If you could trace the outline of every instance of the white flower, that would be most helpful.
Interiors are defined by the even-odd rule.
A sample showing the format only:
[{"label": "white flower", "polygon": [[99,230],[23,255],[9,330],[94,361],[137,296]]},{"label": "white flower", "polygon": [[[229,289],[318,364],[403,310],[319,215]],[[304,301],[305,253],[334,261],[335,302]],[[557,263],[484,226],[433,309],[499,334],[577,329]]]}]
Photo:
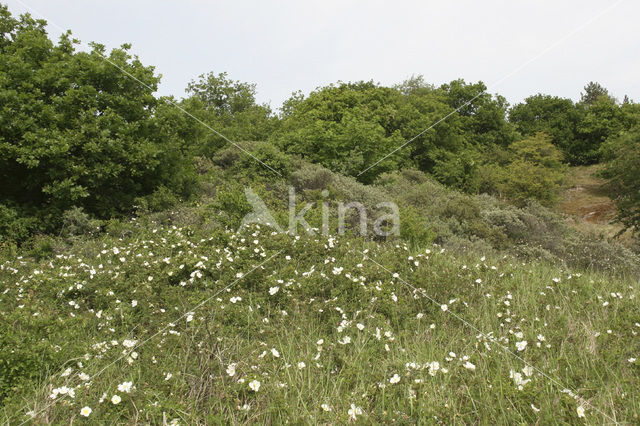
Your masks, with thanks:
[{"label": "white flower", "polygon": [[636,358],[632,358],[634,357],[628,359],[629,364],[630,363],[634,363],[636,360]]},{"label": "white flower", "polygon": [[119,392],[130,393],[132,388],[132,383],[131,381],[127,382],[125,381],[117,386],[117,388]]},{"label": "white flower", "polygon": [[524,351],[527,345],[527,341],[526,340],[522,340],[524,341],[516,342],[516,347],[518,351]]},{"label": "white flower", "polygon": [[138,303],[137,300],[132,300],[131,302],[131,306],[134,307],[136,307]]},{"label": "white flower", "polygon": [[482,280],[479,278],[474,281],[479,284],[482,283]]},{"label": "white flower", "polygon": [[400,377],[396,372],[392,378],[391,376],[390,380],[389,380],[391,384],[395,384],[399,382],[400,381]]},{"label": "white flower", "polygon": [[255,392],[258,392],[259,389],[261,385],[260,381],[254,380],[249,383],[249,388]]},{"label": "white flower", "polygon": [[280,356],[279,351],[278,353],[277,349],[273,348],[271,350],[272,355],[277,358],[281,357]]},{"label": "white flower", "polygon": [[81,380],[86,381],[90,380],[90,376],[83,372],[78,375],[78,376]]},{"label": "white flower", "polygon": [[299,361],[297,365],[298,369],[304,369],[306,366],[305,362],[301,361],[300,363]]},{"label": "white flower", "polygon": [[187,323],[192,321],[193,320],[193,316],[192,314],[188,314],[186,318],[186,321]]},{"label": "white flower", "polygon": [[80,415],[86,417],[87,417],[92,413],[92,409],[90,407],[86,406],[80,410]]},{"label": "white flower", "polygon": [[229,364],[227,368],[226,369],[226,373],[231,377],[235,375],[236,373],[236,365],[234,362],[233,364]]},{"label": "white flower", "polygon": [[120,403],[121,401],[121,397],[117,395],[113,395],[111,399],[112,404],[116,405]]},{"label": "white flower", "polygon": [[57,388],[53,389],[51,395],[50,393],[50,398],[52,399],[56,399],[58,395],[67,395],[72,398],[76,397],[75,396],[75,392],[73,388],[69,388],[65,386],[64,386]]},{"label": "white flower", "polygon": [[582,406],[578,406],[576,410],[579,418],[584,418],[585,416],[585,410]]},{"label": "white flower", "polygon": [[442,304],[441,307],[440,307],[443,312],[446,312],[448,310],[448,306],[446,304]]},{"label": "white flower", "polygon": [[420,319],[424,317],[424,314],[422,313],[418,313],[416,316],[417,319]]},{"label": "white flower", "polygon": [[361,407],[356,406],[353,404],[351,404],[349,411],[348,409],[348,414],[354,421],[358,415],[362,415],[362,411]]},{"label": "white flower", "polygon": [[344,336],[343,339],[339,340],[338,343],[345,345],[345,344],[349,344],[351,342],[351,338],[348,336]]},{"label": "white flower", "polygon": [[125,339],[122,343],[123,346],[127,348],[131,348],[135,346],[137,344],[137,340],[131,340]]},{"label": "white flower", "polygon": [[317,342],[317,345],[323,345],[324,341],[323,339],[319,339]]},{"label": "white flower", "polygon": [[472,370],[472,371],[476,369],[476,366],[470,362],[468,360],[463,366],[467,369]]},{"label": "white flower", "polygon": [[517,386],[519,390],[522,390],[525,385],[530,382],[530,379],[523,379],[521,373],[510,370],[510,376],[514,381],[515,385]]},{"label": "white flower", "polygon": [[435,376],[435,375],[440,368],[439,362],[435,361],[434,361],[430,363],[429,364],[429,373],[431,376]]},{"label": "white flower", "polygon": [[355,326],[361,331],[366,327],[363,324],[359,323]]},{"label": "white flower", "polygon": [[166,373],[164,380],[167,381],[172,378],[173,374],[172,376],[172,373]]},{"label": "white flower", "polygon": [[322,410],[326,412],[329,412],[333,409],[327,404],[322,404],[321,406]]},{"label": "white flower", "polygon": [[279,290],[280,289],[279,286],[273,286],[275,287],[270,287],[269,292],[270,295],[275,295]]},{"label": "white flower", "polygon": [[533,372],[534,372],[533,367],[529,366],[525,366],[522,370],[525,375],[525,376],[529,377],[532,376]]}]

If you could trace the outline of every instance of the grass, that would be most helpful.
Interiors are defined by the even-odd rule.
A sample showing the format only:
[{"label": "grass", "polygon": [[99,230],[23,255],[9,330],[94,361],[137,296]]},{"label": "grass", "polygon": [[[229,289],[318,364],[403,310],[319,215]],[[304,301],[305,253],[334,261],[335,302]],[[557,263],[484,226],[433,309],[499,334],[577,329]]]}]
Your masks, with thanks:
[{"label": "grass", "polygon": [[[33,423],[178,423],[182,424],[301,423],[429,423],[566,424],[637,423],[640,410],[640,355],[637,276],[615,277],[596,272],[562,269],[554,265],[480,253],[452,253],[437,246],[412,245],[399,241],[378,243],[347,236],[338,237],[273,235],[270,229],[249,228],[239,235],[217,229],[207,234],[196,228],[139,223],[124,237],[106,235],[78,241],[58,254],[35,259],[5,253],[0,267],[0,317],[0,362],[2,369],[0,422],[8,424]],[[64,386],[75,394],[50,395]],[[89,418],[81,415],[82,407],[91,407]],[[586,409],[585,417],[578,417],[578,406]],[[117,405],[110,401],[114,394],[122,399]]]}]

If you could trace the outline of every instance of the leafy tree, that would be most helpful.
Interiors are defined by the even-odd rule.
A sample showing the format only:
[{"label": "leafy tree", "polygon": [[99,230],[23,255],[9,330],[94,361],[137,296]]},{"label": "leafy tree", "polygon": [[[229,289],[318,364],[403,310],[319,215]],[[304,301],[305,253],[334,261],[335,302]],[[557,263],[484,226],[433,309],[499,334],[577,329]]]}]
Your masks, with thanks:
[{"label": "leafy tree", "polygon": [[[483,163],[484,153],[497,146],[506,146],[517,138],[515,127],[505,120],[507,104],[503,97],[486,94],[486,86],[481,82],[469,85],[462,80],[455,80],[436,89],[420,86],[421,80],[414,80],[411,85],[406,82],[403,86],[407,92],[406,103],[410,108],[397,115],[405,120],[398,123],[402,133],[408,140],[419,132],[428,129],[410,145],[411,158],[420,169],[431,174],[442,183],[473,192],[479,189],[476,175],[479,166]],[[419,88],[407,91],[406,87]]]},{"label": "leafy tree", "polygon": [[[22,216],[36,216],[39,229],[47,230],[58,225],[62,212],[76,206],[102,218],[131,210],[135,198],[152,193],[162,184],[179,191],[185,188],[188,174],[178,148],[172,139],[158,131],[159,123],[154,116],[158,103],[153,95],[159,80],[152,67],[147,67],[126,51],[131,47],[126,45],[107,54],[103,45],[93,44],[91,52],[74,52],[75,42],[67,32],[55,46],[46,35],[45,21],[32,19],[28,14],[14,19],[5,6],[0,6],[0,181],[0,202]],[[136,81],[105,60],[102,56],[146,84]]]},{"label": "leafy tree", "polygon": [[629,128],[629,122],[620,106],[616,103],[615,99],[607,95],[602,95],[593,100],[590,100],[590,104],[585,104],[586,110],[585,116],[578,126],[578,137],[572,150],[578,164],[591,164],[599,162],[600,158],[600,146],[609,138],[617,135],[622,131]]},{"label": "leafy tree", "polygon": [[533,198],[545,205],[550,205],[555,201],[558,190],[564,176],[564,167],[562,161],[562,154],[551,142],[551,136],[538,132],[535,136],[516,142],[510,146],[513,156],[512,162],[504,169],[503,180],[498,186],[501,192],[519,204],[523,204],[526,199]]},{"label": "leafy tree", "polygon": [[229,79],[226,72],[216,74],[212,72],[200,75],[197,80],[191,81],[187,87],[187,92],[201,100],[207,110],[213,111],[219,115],[223,115],[227,113],[233,115],[237,113],[242,112],[255,105],[255,84],[246,83]]},{"label": "leafy tree", "polygon": [[[432,174],[441,182],[468,189],[471,176],[483,149],[496,144],[506,146],[516,139],[517,134],[514,127],[505,120],[507,105],[504,98],[484,93],[486,88],[483,83],[467,84],[461,79],[436,88],[425,83],[422,76],[412,78],[393,88],[381,87],[370,82],[342,83],[321,88],[305,98],[297,94],[284,104],[281,128],[273,138],[285,151],[304,156],[335,171],[355,175],[380,159],[385,159],[358,178],[364,182],[372,181],[379,174],[399,167],[413,166]],[[405,144],[407,146],[385,158],[389,153]]]},{"label": "leafy tree", "polygon": [[[462,181],[462,177],[455,172],[448,173],[446,164],[455,160],[446,153],[458,153],[470,147],[462,129],[461,117],[447,102],[446,95],[441,91],[420,91],[413,92],[401,99],[394,123],[404,139],[412,143],[405,148],[410,152],[411,162],[421,170],[432,174],[435,169],[439,169],[435,176],[442,181],[450,183]],[[452,165],[459,171],[458,165]],[[446,116],[447,120],[441,120]]]},{"label": "leafy tree", "polygon": [[602,143],[610,137],[632,127],[637,106],[630,102],[620,105],[609,95],[607,90],[598,84],[593,82],[586,86],[580,103],[574,104],[571,100],[539,94],[528,98],[522,103],[515,106],[510,110],[509,117],[510,121],[515,124],[519,132],[525,136],[531,136],[538,132],[544,132],[552,136],[552,141],[564,154],[567,161],[573,165],[580,165],[597,163],[600,158],[599,150]]},{"label": "leafy tree", "polygon": [[608,187],[615,196],[616,203],[618,210],[617,220],[623,224],[626,229],[631,229],[636,233],[640,231],[640,178],[640,123],[635,128],[609,140],[603,145],[601,150],[605,164],[600,175],[608,180]]},{"label": "leafy tree", "polygon": [[572,164],[581,164],[583,155],[581,151],[582,145],[578,140],[578,128],[585,115],[584,109],[576,106],[572,100],[548,95],[539,94],[527,98],[521,103],[513,107],[509,113],[509,118],[523,136],[532,136],[539,132],[544,132],[552,137],[552,143],[564,153],[567,161]]},{"label": "leafy tree", "polygon": [[469,141],[476,146],[487,146],[493,144],[497,144],[505,147],[516,140],[517,136],[514,128],[506,119],[508,104],[505,98],[499,95],[492,95],[486,92],[487,88],[483,81],[474,84],[466,83],[462,78],[443,85],[438,89],[445,93],[445,100],[452,108],[456,109],[461,117],[461,126]]},{"label": "leafy tree", "polygon": [[[404,142],[402,135],[397,126],[398,114],[401,97],[399,92],[390,88],[380,87],[371,82],[333,84],[319,89],[303,99],[297,94],[285,103],[283,119],[279,131],[273,135],[272,140],[286,152],[303,156],[332,170],[355,176],[372,163],[384,156]],[[407,151],[403,150],[396,155],[386,159],[360,178],[364,181],[371,181],[377,174],[397,167],[407,156]]]},{"label": "leafy tree", "polygon": [[423,95],[431,93],[437,89],[431,84],[427,83],[424,79],[423,75],[413,75],[408,79],[399,84],[393,87],[405,96],[416,95]]},{"label": "leafy tree", "polygon": [[187,90],[189,96],[181,101],[181,107],[206,125],[195,122],[192,118],[173,108],[164,108],[159,112],[177,132],[182,140],[185,151],[193,155],[204,155],[210,157],[231,141],[265,141],[277,127],[278,121],[268,105],[257,105],[255,99],[255,84],[246,83],[229,79],[226,73],[217,74],[210,72],[189,83]]}]

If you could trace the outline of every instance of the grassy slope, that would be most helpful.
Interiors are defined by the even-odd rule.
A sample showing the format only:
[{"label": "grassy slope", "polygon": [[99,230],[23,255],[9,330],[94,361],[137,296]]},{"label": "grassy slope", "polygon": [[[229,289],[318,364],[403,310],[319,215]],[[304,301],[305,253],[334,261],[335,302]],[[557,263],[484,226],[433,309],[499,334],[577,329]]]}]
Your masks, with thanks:
[{"label": "grassy slope", "polygon": [[[197,231],[140,223],[132,236],[122,239],[110,237],[78,243],[61,256],[37,262],[27,259],[5,259],[0,274],[5,291],[0,300],[5,361],[15,349],[15,366],[31,356],[35,366],[46,364],[52,369],[32,382],[15,383],[0,414],[0,422],[14,424],[29,418],[24,412],[34,410],[37,420],[56,423],[83,422],[79,409],[88,405],[93,411],[88,420],[105,424],[179,420],[181,424],[204,423],[282,422],[341,423],[348,421],[351,404],[362,409],[360,421],[474,423],[586,423],[637,422],[640,411],[640,364],[627,361],[640,354],[637,282],[615,279],[594,273],[580,274],[537,263],[523,263],[511,257],[483,258],[440,251],[437,247],[411,247],[401,243],[378,244],[348,237],[332,238],[302,236],[299,240],[254,228],[237,237],[223,232],[199,236]],[[526,364],[456,318],[453,313],[494,338],[537,368],[520,391],[509,371],[521,372]],[[75,397],[50,398],[53,387],[75,387]],[[138,341],[137,358],[128,360],[125,338]],[[134,383],[131,393],[118,391],[117,385],[128,380]],[[583,402],[561,392],[564,385],[578,392]],[[436,305],[401,281],[423,289]],[[587,408],[586,419],[577,418],[577,405]],[[518,352],[515,342],[527,340],[527,349]],[[262,384],[256,393],[248,387],[254,379]],[[117,393],[123,400],[116,406],[109,401]],[[466,356],[476,369],[464,368]],[[230,364],[236,366],[233,377],[227,373]],[[87,382],[78,375],[81,371],[91,377]],[[396,373],[400,382],[390,383]],[[194,312],[190,322],[184,314]],[[602,410],[608,418],[586,404]],[[192,308],[208,299],[198,310]],[[68,367],[70,375],[59,374]]]},{"label": "grassy slope", "polygon": [[[236,237],[219,225],[242,218],[243,185],[252,185],[273,209],[283,202],[287,182],[245,178],[257,174],[250,166],[233,159],[204,173],[204,196],[195,206],[183,205],[175,211],[143,216],[134,222],[113,222],[97,237],[46,240],[34,250],[0,252],[0,368],[0,423],[14,424],[30,420],[29,410],[38,422],[160,423],[174,419],[182,424],[265,422],[345,423],[353,412],[361,422],[530,423],[637,423],[640,404],[640,364],[629,360],[640,356],[636,257],[609,244],[592,243],[577,251],[578,238],[560,227],[563,221],[539,206],[518,210],[486,197],[470,197],[452,192],[414,172],[390,176],[380,185],[367,187],[314,166],[298,164],[291,178],[302,200],[318,200],[320,187],[328,187],[335,200],[361,200],[369,207],[396,194],[403,210],[403,224],[418,232],[423,223],[452,250],[434,246],[429,238],[379,243],[352,236],[328,237],[303,235],[298,239],[272,233],[269,229],[251,229]],[[524,249],[553,254],[554,264],[512,257]],[[63,386],[74,389],[74,396],[50,396]],[[510,371],[519,372],[527,382],[519,389]],[[79,414],[85,405],[94,410],[87,420]],[[565,386],[578,392],[578,400],[561,391]],[[584,420],[576,415],[580,404],[588,410]],[[523,373],[527,362],[536,368],[529,377]],[[581,270],[582,265],[598,266],[600,272]],[[257,393],[248,386],[254,379],[261,383]],[[131,382],[135,390],[117,389],[124,382]],[[527,347],[520,352],[514,343],[527,340]],[[116,394],[123,400],[116,405],[109,401]],[[279,210],[275,218],[284,219],[288,212]],[[136,347],[126,349],[127,340],[136,341]],[[575,265],[572,271],[557,265]]]}]

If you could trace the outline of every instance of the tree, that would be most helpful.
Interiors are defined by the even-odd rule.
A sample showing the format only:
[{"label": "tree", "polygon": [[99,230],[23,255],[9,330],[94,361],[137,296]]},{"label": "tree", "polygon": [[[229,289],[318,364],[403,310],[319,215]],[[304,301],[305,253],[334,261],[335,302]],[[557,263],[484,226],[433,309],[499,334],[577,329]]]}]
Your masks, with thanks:
[{"label": "tree", "polygon": [[226,113],[233,115],[237,113],[242,112],[255,105],[255,96],[256,92],[254,84],[230,80],[225,71],[217,75],[211,71],[209,73],[200,75],[197,80],[190,81],[187,87],[187,92],[201,101],[206,109],[214,112],[219,115],[223,115]]},{"label": "tree", "polygon": [[611,138],[603,145],[601,150],[604,163],[604,167],[600,175],[607,179],[609,188],[615,196],[616,205],[618,209],[617,220],[624,225],[625,229],[631,229],[637,234],[640,230],[640,178],[640,124],[636,124],[636,127],[616,137]]},{"label": "tree", "polygon": [[577,129],[577,140],[572,148],[577,164],[593,164],[600,161],[600,146],[609,138],[617,135],[623,130],[628,129],[629,123],[621,107],[616,103],[615,99],[607,95],[601,95],[587,105],[586,112]]},{"label": "tree", "polygon": [[189,96],[180,102],[181,107],[207,125],[195,122],[192,118],[184,116],[182,112],[176,111],[172,108],[163,108],[160,113],[167,119],[178,132],[183,140],[186,151],[193,155],[206,156],[210,157],[223,147],[229,144],[229,140],[236,142],[241,141],[266,141],[277,126],[279,120],[272,112],[270,106],[257,104],[255,98],[255,84],[237,81],[229,79],[226,72],[217,74],[210,72],[189,83],[187,90]]},{"label": "tree", "polygon": [[581,93],[581,103],[588,106],[594,103],[599,97],[604,96],[609,96],[608,90],[596,82],[589,82],[584,88],[584,93]]},{"label": "tree", "polygon": [[[0,6],[0,181],[0,202],[22,216],[37,217],[38,229],[50,230],[59,224],[62,212],[76,206],[102,218],[132,210],[135,198],[152,193],[163,185],[178,191],[183,189],[188,172],[175,141],[159,131],[159,124],[154,114],[159,103],[153,95],[159,80],[152,67],[147,67],[126,51],[131,47],[127,44],[107,54],[103,45],[93,44],[91,52],[74,52],[74,41],[69,33],[64,34],[56,46],[48,39],[45,28],[46,22],[32,19],[28,14],[14,20],[5,6]],[[103,56],[145,84],[139,83],[105,60]]]},{"label": "tree", "polygon": [[[399,112],[402,96],[397,90],[378,86],[371,82],[356,82],[331,85],[318,89],[305,98],[295,94],[285,105],[283,119],[279,130],[272,136],[272,140],[285,152],[296,154],[336,171],[355,176],[367,167],[405,142],[398,128]],[[405,149],[388,158],[358,178],[365,182],[370,182],[380,173],[396,168],[409,155]]]},{"label": "tree", "polygon": [[514,128],[506,119],[508,104],[505,98],[499,95],[492,95],[486,92],[487,86],[481,81],[475,84],[466,83],[462,78],[443,85],[438,89],[444,93],[445,101],[453,108],[457,110],[461,118],[460,124],[467,137],[468,141],[477,146],[487,146],[493,144],[498,144],[505,147],[516,140],[517,136]]},{"label": "tree", "polygon": [[524,102],[514,106],[509,113],[509,119],[523,136],[533,136],[540,131],[552,136],[552,143],[563,152],[567,161],[573,165],[581,164],[582,153],[578,139],[578,128],[585,115],[584,109],[576,106],[572,100],[548,95],[539,94],[526,98]]},{"label": "tree", "polygon": [[401,83],[394,86],[394,88],[404,95],[406,96],[415,95],[423,95],[428,94],[434,91],[435,87],[431,84],[427,83],[424,79],[423,75],[413,75]]},{"label": "tree", "polygon": [[[378,174],[400,167],[411,166],[432,174],[441,182],[470,190],[469,179],[483,150],[496,144],[505,147],[516,139],[517,134],[513,126],[505,120],[507,104],[504,98],[484,93],[486,88],[483,83],[467,84],[462,80],[456,80],[437,89],[425,83],[422,76],[412,78],[393,88],[382,87],[370,82],[340,83],[319,89],[305,98],[296,95],[284,104],[282,126],[272,139],[285,151],[303,156],[336,171],[357,176],[363,182],[373,181]],[[359,176],[361,171],[374,164],[367,172]]]}]

